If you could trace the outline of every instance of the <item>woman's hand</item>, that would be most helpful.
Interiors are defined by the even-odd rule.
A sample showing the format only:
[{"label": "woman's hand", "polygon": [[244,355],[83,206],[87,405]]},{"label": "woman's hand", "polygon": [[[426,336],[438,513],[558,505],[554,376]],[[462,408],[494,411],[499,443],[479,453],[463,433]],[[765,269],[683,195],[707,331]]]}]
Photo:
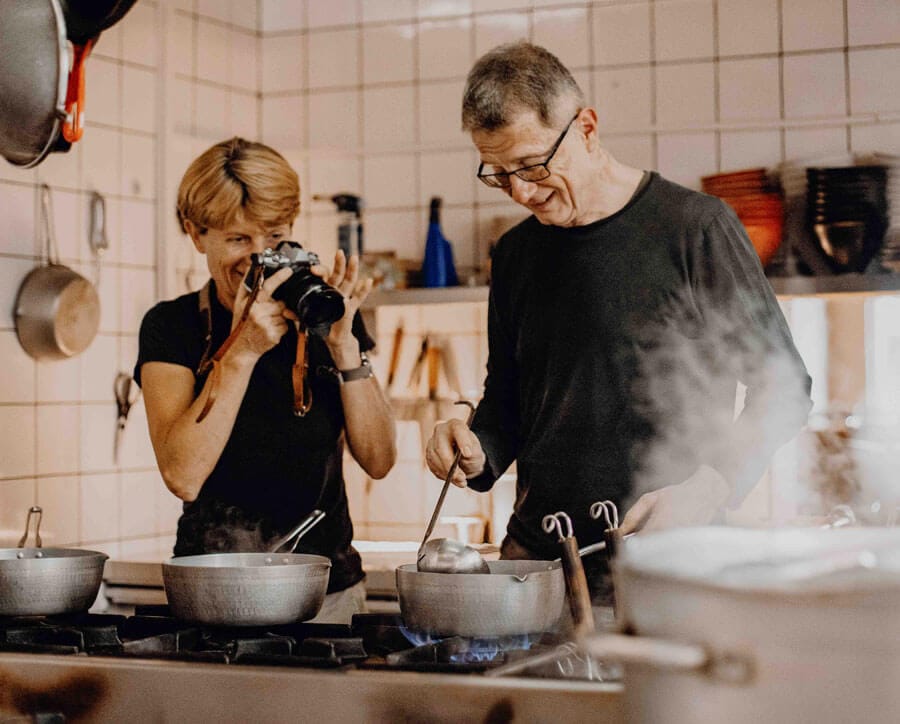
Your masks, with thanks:
[{"label": "woman's hand", "polygon": [[360,279],[359,274],[360,261],[358,256],[352,255],[348,261],[342,250],[338,250],[335,255],[333,270],[329,273],[323,268],[319,267],[326,282],[343,294],[345,311],[343,316],[332,324],[326,342],[338,369],[351,369],[360,366],[359,345],[352,333],[352,323],[354,316],[371,291],[373,283],[371,279]]},{"label": "woman's hand", "polygon": [[[272,294],[278,286],[291,277],[292,270],[284,267],[265,280],[254,302],[250,308],[242,331],[232,345],[232,351],[237,357],[252,359],[254,363],[261,356],[276,345],[288,329],[288,319],[297,319],[294,314],[286,308],[285,304],[272,298]],[[232,316],[232,331],[237,327],[250,297],[250,293],[242,283],[237,293]]]}]

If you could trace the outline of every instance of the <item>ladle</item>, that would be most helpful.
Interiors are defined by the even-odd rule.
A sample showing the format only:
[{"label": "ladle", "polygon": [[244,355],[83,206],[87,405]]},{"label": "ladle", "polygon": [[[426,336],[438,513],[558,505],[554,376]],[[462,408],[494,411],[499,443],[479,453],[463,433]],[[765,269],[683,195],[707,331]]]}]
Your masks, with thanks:
[{"label": "ladle", "polygon": [[293,544],[287,552],[293,553],[302,537],[325,517],[325,512],[321,510],[316,509],[298,523],[289,533],[277,540],[274,544],[270,546],[269,551],[273,553],[282,552],[280,549],[296,536]]},{"label": "ladle", "polygon": [[[490,573],[489,566],[477,550],[461,542],[443,538],[428,540],[433,531],[452,479],[458,467],[461,456],[461,450],[457,449],[436,504],[417,555],[417,570],[423,572],[456,573]],[[453,403],[470,407],[466,422],[467,428],[471,423],[476,407],[470,402],[462,400]]]}]

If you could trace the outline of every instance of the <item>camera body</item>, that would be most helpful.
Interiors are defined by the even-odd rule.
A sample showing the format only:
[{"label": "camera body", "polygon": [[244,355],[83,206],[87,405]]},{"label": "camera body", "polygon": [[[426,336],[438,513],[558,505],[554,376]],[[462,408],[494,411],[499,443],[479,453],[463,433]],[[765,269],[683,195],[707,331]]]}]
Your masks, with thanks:
[{"label": "camera body", "polygon": [[261,267],[264,278],[268,278],[281,269],[287,267],[294,273],[273,292],[272,297],[282,302],[297,315],[304,327],[319,333],[326,333],[332,324],[343,316],[345,309],[343,295],[318,276],[311,272],[311,267],[320,264],[319,257],[313,252],[305,250],[299,243],[292,241],[281,241],[276,248],[252,255],[251,276],[257,267]]}]

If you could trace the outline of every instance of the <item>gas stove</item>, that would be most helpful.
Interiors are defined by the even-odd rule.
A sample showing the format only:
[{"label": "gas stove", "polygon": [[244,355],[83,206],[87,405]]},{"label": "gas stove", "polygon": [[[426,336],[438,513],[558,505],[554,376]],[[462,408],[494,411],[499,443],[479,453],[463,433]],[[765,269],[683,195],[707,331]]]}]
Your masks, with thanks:
[{"label": "gas stove", "polygon": [[32,721],[67,721],[86,717],[91,721],[186,721],[213,716],[216,721],[464,721],[561,720],[588,716],[592,721],[619,720],[619,671],[587,659],[555,634],[471,640],[459,638],[431,641],[406,630],[398,614],[359,614],[348,625],[303,623],[259,628],[219,628],[195,626],[172,617],[166,606],[143,606],[130,616],[102,614],[0,620],[0,693],[0,722],[5,709],[30,716]]}]

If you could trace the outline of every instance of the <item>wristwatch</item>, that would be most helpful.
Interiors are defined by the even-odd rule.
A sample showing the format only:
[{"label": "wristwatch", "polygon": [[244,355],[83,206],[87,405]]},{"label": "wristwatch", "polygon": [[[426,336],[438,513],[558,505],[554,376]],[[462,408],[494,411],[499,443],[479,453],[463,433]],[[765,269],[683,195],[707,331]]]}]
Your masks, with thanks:
[{"label": "wristwatch", "polygon": [[341,384],[361,379],[366,379],[373,376],[374,372],[368,359],[365,353],[361,351],[360,355],[361,359],[361,363],[358,367],[346,370],[335,370],[336,376]]}]

